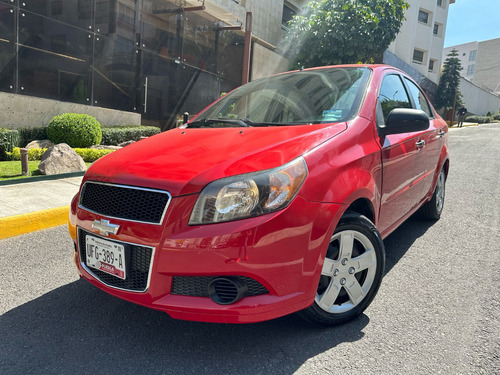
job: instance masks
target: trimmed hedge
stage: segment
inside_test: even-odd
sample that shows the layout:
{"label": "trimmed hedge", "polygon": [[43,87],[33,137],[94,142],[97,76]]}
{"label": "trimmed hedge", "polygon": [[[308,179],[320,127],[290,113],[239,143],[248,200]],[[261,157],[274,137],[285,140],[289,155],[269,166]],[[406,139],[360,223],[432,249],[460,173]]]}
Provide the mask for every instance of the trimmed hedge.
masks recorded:
{"label": "trimmed hedge", "polygon": [[[78,148],[74,148],[74,151],[86,162],[94,162],[100,158],[114,151],[109,149],[100,149]],[[30,161],[41,160],[42,155],[44,154],[47,149],[43,148],[32,148],[28,150],[28,160]],[[20,160],[21,157],[20,152],[20,148],[16,146],[13,150],[11,154],[11,160]]]}
{"label": "trimmed hedge", "polygon": [[[44,148],[31,148],[29,149],[28,150],[28,160],[30,161],[41,160],[43,153],[48,149]],[[15,147],[12,152],[11,155],[11,160],[20,160],[21,158],[20,149],[19,147]]]}
{"label": "trimmed hedge", "polygon": [[47,137],[55,144],[66,143],[73,148],[84,148],[93,145],[99,145],[102,139],[102,133],[100,123],[93,117],[88,115],[82,114],[65,113],[65,114],[55,116],[50,122],[47,128]]}
{"label": "trimmed hedge", "polygon": [[160,128],[153,126],[122,126],[118,127],[102,127],[102,139],[101,144],[106,145],[118,145],[121,143],[131,140],[137,141],[144,137],[148,137],[160,133]]}
{"label": "trimmed hedge", "polygon": [[8,153],[12,152],[13,148],[19,146],[20,138],[18,130],[12,129],[0,128],[0,161],[5,160],[9,160]]}
{"label": "trimmed hedge", "polygon": [[43,140],[48,139],[47,132],[47,127],[34,127],[32,128],[24,128],[18,129],[19,134],[20,136],[20,140],[18,146],[23,147],[24,147],[31,142],[35,140]]}
{"label": "trimmed hedge", "polygon": [[75,152],[86,162],[94,162],[100,158],[116,150],[104,149],[100,149],[78,148],[74,148]]}
{"label": "trimmed hedge", "polygon": [[495,120],[499,120],[500,122],[500,113],[497,113],[493,115],[493,119]]}
{"label": "trimmed hedge", "polygon": [[469,116],[465,118],[465,121],[468,122],[481,124],[486,123],[490,123],[492,120],[492,118],[487,116]]}

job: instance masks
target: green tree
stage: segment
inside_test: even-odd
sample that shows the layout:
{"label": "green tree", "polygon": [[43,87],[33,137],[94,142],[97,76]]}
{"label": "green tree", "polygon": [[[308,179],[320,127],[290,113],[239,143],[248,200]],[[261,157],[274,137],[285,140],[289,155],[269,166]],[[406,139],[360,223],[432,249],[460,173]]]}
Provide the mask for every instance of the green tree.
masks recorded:
{"label": "green tree", "polygon": [[454,48],[447,56],[447,58],[444,63],[442,74],[440,78],[437,90],[435,102],[436,109],[440,109],[443,108],[447,110],[453,107],[456,100],[456,105],[461,105],[462,99],[461,101],[462,96],[459,90],[460,78],[460,73],[462,69],[461,63],[458,57],[458,51]]}
{"label": "green tree", "polygon": [[395,38],[405,17],[403,11],[409,7],[408,3],[403,0],[320,0],[318,1],[311,1],[306,5],[302,14],[294,17],[289,23],[290,29],[285,38],[287,52],[290,54],[292,68],[319,66],[336,64],[382,62],[382,55]]}

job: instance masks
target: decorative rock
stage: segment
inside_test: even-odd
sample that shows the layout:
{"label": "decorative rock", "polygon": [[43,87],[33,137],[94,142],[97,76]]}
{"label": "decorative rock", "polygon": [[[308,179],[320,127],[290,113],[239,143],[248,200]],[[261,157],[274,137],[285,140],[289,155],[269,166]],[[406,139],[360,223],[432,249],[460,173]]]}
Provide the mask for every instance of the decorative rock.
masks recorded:
{"label": "decorative rock", "polygon": [[132,140],[128,140],[130,141],[123,142],[119,144],[120,147],[124,147],[129,145],[133,143],[134,143],[136,142]]}
{"label": "decorative rock", "polygon": [[35,148],[47,148],[54,146],[54,143],[49,140],[35,140],[31,142],[24,148],[28,149]]}
{"label": "decorative rock", "polygon": [[94,145],[89,147],[89,148],[94,149],[100,149],[113,150],[117,150],[121,148],[120,146],[110,145]]}
{"label": "decorative rock", "polygon": [[70,146],[64,143],[62,143],[51,147],[43,154],[39,166],[40,173],[46,175],[51,175],[65,173],[84,171],[87,169],[84,161]]}

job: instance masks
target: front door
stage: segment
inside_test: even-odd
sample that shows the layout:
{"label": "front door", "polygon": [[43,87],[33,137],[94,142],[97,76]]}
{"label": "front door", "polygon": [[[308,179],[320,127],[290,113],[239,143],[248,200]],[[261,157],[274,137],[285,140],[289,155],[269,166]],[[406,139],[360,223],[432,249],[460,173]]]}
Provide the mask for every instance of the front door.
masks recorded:
{"label": "front door", "polygon": [[[422,156],[425,151],[425,137],[426,131],[387,135],[380,138],[380,142],[382,146],[382,180],[381,203],[378,226],[381,233],[389,232],[403,219],[405,214],[409,212],[420,203],[422,196],[422,184],[426,176],[426,166]],[[382,80],[377,107],[377,125],[384,124],[390,111],[396,108],[412,108],[411,100],[399,74],[389,74]]]}

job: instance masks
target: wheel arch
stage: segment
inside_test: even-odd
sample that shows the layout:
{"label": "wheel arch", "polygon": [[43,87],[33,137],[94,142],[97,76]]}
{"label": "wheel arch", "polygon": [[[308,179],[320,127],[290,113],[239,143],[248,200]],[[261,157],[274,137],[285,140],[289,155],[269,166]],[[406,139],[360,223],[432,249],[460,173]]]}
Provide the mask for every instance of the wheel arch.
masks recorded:
{"label": "wheel arch", "polygon": [[352,212],[358,213],[365,216],[366,217],[373,223],[374,223],[375,219],[374,209],[372,203],[369,199],[365,198],[358,198],[348,206],[343,215],[347,213]]}

